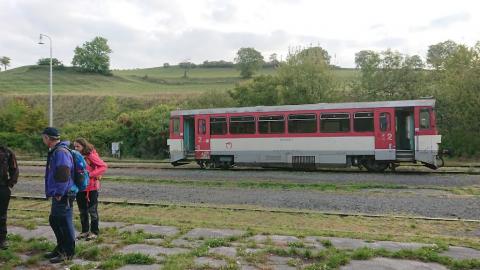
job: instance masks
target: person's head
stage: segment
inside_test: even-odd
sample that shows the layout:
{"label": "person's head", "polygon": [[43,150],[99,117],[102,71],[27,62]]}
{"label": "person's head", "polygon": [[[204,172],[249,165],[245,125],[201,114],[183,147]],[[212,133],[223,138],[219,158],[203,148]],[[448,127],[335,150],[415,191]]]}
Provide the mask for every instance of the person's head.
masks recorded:
{"label": "person's head", "polygon": [[41,135],[42,135],[43,143],[50,148],[51,148],[57,144],[60,140],[60,134],[59,130],[53,127],[48,127],[44,129]]}
{"label": "person's head", "polygon": [[83,138],[77,138],[74,142],[74,146],[75,150],[79,151],[82,155],[88,155],[94,150],[94,146],[85,139]]}

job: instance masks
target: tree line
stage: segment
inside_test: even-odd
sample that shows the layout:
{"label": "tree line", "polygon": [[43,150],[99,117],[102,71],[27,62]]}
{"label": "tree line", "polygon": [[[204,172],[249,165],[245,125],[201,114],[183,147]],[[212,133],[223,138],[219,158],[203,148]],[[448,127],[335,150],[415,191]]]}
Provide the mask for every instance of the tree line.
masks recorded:
{"label": "tree line", "polygon": [[243,106],[297,104],[327,102],[347,102],[414,99],[425,97],[434,97],[437,101],[437,121],[440,132],[443,136],[442,146],[452,149],[458,156],[474,156],[480,154],[480,122],[477,117],[480,113],[480,41],[471,47],[448,40],[429,46],[425,63],[419,55],[406,55],[389,49],[382,51],[362,50],[355,54],[355,63],[360,75],[350,81],[342,82],[335,77],[328,52],[320,47],[303,48],[289,53],[285,62],[280,63],[275,75],[259,76],[238,85],[229,93],[236,106]]}
{"label": "tree line", "polygon": [[[106,151],[110,142],[120,140],[124,142],[124,153],[138,157],[164,157],[167,149],[169,111],[178,108],[186,109],[220,107],[296,104],[327,102],[348,102],[414,99],[425,97],[434,97],[437,101],[437,117],[438,127],[443,137],[442,146],[452,149],[457,156],[478,156],[480,152],[480,123],[477,119],[480,112],[480,42],[472,46],[446,41],[429,46],[425,61],[419,55],[408,55],[388,49],[383,51],[362,50],[355,54],[355,60],[357,75],[350,80],[340,80],[336,74],[336,68],[330,64],[330,54],[320,46],[292,49],[284,60],[276,63],[276,72],[272,75],[255,76],[259,63],[251,63],[245,66],[255,68],[247,73],[253,78],[241,81],[231,91],[208,91],[198,96],[193,96],[179,103],[158,105],[146,110],[117,113],[111,112],[111,119],[76,123],[64,126],[67,136],[86,136]],[[0,112],[0,139],[13,142],[19,149],[34,150],[32,140],[46,123],[44,112],[17,99],[1,107]],[[242,59],[258,61],[261,55],[250,50],[241,50],[245,53],[253,53],[246,56],[242,53],[237,53],[236,64]]]}

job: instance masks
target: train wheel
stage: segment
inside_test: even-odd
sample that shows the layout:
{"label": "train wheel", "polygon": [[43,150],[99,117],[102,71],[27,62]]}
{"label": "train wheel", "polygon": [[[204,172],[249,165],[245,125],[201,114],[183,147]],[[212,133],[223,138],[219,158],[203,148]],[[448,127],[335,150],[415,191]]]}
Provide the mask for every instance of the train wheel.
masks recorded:
{"label": "train wheel", "polygon": [[363,164],[364,167],[370,172],[375,172],[379,173],[380,172],[384,172],[389,166],[389,162],[383,161],[377,161],[373,159],[367,159]]}
{"label": "train wheel", "polygon": [[231,168],[233,166],[229,163],[231,162],[222,162],[221,167],[220,165],[221,169],[226,170]]}
{"label": "train wheel", "polygon": [[436,156],[436,160],[437,166],[438,168],[443,167],[445,163],[443,158],[440,154],[439,156]]}

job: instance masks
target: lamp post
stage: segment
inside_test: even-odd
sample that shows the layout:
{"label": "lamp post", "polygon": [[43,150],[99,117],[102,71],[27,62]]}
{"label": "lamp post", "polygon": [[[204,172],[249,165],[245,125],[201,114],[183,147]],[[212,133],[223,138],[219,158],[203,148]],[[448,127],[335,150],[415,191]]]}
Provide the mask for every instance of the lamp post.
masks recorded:
{"label": "lamp post", "polygon": [[43,45],[44,43],[42,38],[45,37],[46,37],[49,39],[50,43],[50,69],[49,78],[50,78],[49,82],[50,86],[49,99],[49,126],[52,127],[53,127],[53,94],[52,75],[52,41],[50,37],[44,34],[40,34],[39,40],[38,44],[42,44]]}

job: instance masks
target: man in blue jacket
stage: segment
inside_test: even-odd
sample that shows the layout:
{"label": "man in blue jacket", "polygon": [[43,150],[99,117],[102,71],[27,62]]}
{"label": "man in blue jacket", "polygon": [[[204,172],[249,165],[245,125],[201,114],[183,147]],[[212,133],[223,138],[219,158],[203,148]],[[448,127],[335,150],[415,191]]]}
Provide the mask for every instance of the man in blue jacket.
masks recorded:
{"label": "man in blue jacket", "polygon": [[73,158],[70,152],[66,148],[70,145],[68,141],[60,142],[60,132],[55,128],[51,127],[46,127],[42,133],[42,138],[44,143],[49,149],[45,174],[45,189],[46,197],[51,199],[51,210],[49,218],[50,225],[53,230],[57,240],[57,245],[53,251],[45,255],[46,258],[49,258],[51,263],[57,263],[72,259],[75,249],[75,234],[72,217],[72,202],[69,192],[73,184],[74,166]]}

